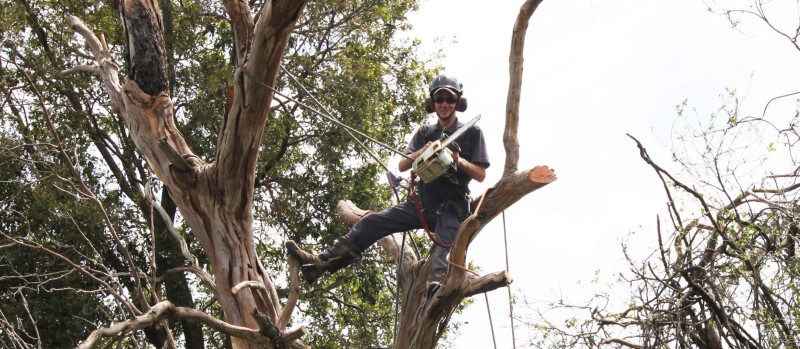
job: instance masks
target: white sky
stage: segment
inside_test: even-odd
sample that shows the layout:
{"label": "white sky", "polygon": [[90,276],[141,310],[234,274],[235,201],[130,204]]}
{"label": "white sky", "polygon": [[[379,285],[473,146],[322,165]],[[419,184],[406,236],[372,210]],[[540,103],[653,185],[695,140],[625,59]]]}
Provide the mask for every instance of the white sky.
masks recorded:
{"label": "white sky", "polygon": [[[520,122],[521,170],[541,164],[554,168],[560,179],[539,191],[530,194],[506,211],[512,290],[517,298],[524,296],[546,311],[546,303],[564,297],[578,304],[616,280],[618,273],[628,270],[619,245],[623,239],[640,248],[640,256],[654,247],[656,213],[665,218],[665,196],[655,172],[641,160],[634,142],[625,133],[640,139],[656,162],[668,166],[667,146],[676,116],[676,105],[686,98],[699,116],[707,116],[720,106],[725,88],[735,88],[746,98],[744,108],[758,115],[770,98],[796,91],[800,71],[797,49],[762,25],[750,25],[743,31],[732,30],[726,19],[707,11],[703,1],[623,1],[619,0],[557,1],[544,1],[533,16],[527,33]],[[447,72],[461,79],[470,105],[462,120],[481,113],[480,125],[487,138],[492,163],[485,182],[472,186],[474,196],[499,180],[505,157],[502,142],[508,75],[508,60],[511,31],[522,1],[427,0],[411,18],[416,30],[410,35],[422,39],[428,50],[434,50],[437,37],[447,56],[443,62]],[[505,269],[502,222],[500,216],[473,241],[467,258],[481,265],[483,274]],[[479,296],[457,321],[467,322],[455,342],[455,348],[493,348],[484,296]],[[512,348],[506,289],[500,289],[489,294],[498,348]],[[530,335],[524,330],[516,330],[517,347],[523,347]],[[781,104],[793,113],[793,99]],[[598,284],[591,284],[597,270],[601,278]],[[515,315],[526,309],[516,305]],[[778,102],[769,108],[782,107]]]}

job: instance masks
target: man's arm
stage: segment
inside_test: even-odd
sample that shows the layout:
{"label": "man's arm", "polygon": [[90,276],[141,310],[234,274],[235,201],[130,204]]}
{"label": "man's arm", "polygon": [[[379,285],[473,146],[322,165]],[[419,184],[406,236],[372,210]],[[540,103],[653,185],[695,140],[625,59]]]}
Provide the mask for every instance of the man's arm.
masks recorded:
{"label": "man's arm", "polygon": [[458,153],[453,153],[454,162],[459,170],[464,172],[471,178],[479,182],[483,182],[486,176],[486,167],[481,165],[475,164],[465,159],[460,157]]}

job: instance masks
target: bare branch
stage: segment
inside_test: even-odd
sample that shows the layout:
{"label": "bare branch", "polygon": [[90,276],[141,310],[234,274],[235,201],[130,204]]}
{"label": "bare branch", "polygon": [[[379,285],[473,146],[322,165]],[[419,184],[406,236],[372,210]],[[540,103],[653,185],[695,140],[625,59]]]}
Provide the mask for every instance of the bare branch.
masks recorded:
{"label": "bare branch", "polygon": [[216,285],[211,276],[201,268],[197,259],[189,250],[186,240],[183,237],[175,228],[169,215],[159,202],[154,199],[150,190],[146,190],[145,197],[149,205],[157,211],[164,223],[164,225],[173,237],[178,243],[180,251],[184,258],[190,262],[192,266],[192,270],[200,279],[203,284],[211,291],[216,294],[217,290]]}
{"label": "bare branch", "polygon": [[642,348],[642,346],[626,341],[622,339],[614,338],[609,338],[601,341],[599,344],[603,345],[608,344],[617,344],[625,346],[631,348],[638,349]]}
{"label": "bare branch", "polygon": [[478,294],[484,293],[510,285],[513,281],[507,271],[499,271],[491,274],[469,279],[465,292],[465,296],[468,297]]}
{"label": "bare branch", "polygon": [[298,300],[300,291],[300,277],[299,279],[300,262],[294,258],[289,258],[289,295],[282,311],[278,319],[278,329],[281,331],[285,331]]}
{"label": "bare branch", "polygon": [[267,291],[267,290],[266,286],[262,283],[254,281],[244,281],[232,287],[231,291],[234,295],[236,294],[241,290],[247,288],[255,288]]}
{"label": "bare branch", "polygon": [[78,349],[84,349],[95,348],[105,338],[114,338],[118,336],[124,336],[152,325],[164,320],[171,320],[184,319],[196,321],[228,335],[244,339],[254,343],[262,345],[268,348],[273,347],[272,342],[266,337],[260,335],[258,330],[232,325],[217,319],[203,312],[191,308],[175,307],[170,301],[163,301],[156,304],[146,313],[135,318],[123,322],[117,323],[107,328],[103,328],[93,331],[86,340],[79,344]]}
{"label": "bare branch", "polygon": [[521,7],[513,29],[512,38],[511,49],[509,57],[509,85],[506,106],[506,122],[503,139],[506,155],[506,161],[504,169],[503,176],[510,175],[517,171],[519,158],[519,145],[517,136],[519,121],[519,106],[522,89],[522,81],[524,57],[524,45],[529,21],[535,11],[542,0],[527,0]]}
{"label": "bare branch", "polygon": [[85,65],[77,66],[63,70],[60,72],[65,75],[69,75],[81,73],[89,73],[97,75],[102,77],[102,71],[99,67],[95,66]]}
{"label": "bare branch", "polygon": [[68,24],[80,35],[82,36],[92,50],[98,69],[100,69],[102,79],[110,96],[112,107],[115,111],[124,111],[124,106],[121,97],[122,88],[119,79],[118,74],[119,66],[114,62],[108,49],[80,19],[74,16],[70,16],[67,20]]}
{"label": "bare branch", "polygon": [[450,258],[453,263],[464,266],[466,262],[466,252],[470,243],[484,227],[488,223],[504,210],[529,193],[541,188],[557,179],[555,173],[546,166],[538,166],[530,170],[504,175],[491,191],[487,191],[488,198],[480,198],[483,202],[479,210],[465,220],[462,224],[450,253]]}

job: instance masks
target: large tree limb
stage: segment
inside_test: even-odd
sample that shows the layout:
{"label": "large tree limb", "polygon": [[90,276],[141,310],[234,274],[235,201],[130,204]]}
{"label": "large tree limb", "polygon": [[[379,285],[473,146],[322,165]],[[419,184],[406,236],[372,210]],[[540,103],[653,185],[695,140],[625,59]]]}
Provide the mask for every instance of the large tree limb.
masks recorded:
{"label": "large tree limb", "polygon": [[525,40],[529,21],[535,11],[542,0],[527,0],[521,7],[513,29],[512,36],[511,49],[509,57],[509,75],[510,75],[506,106],[506,122],[503,140],[506,154],[506,159],[503,176],[516,172],[518,168],[519,154],[519,145],[517,136],[519,120],[519,106],[522,87],[522,78],[524,58],[523,57]]}
{"label": "large tree limb", "polygon": [[[157,176],[168,186],[174,184],[173,177],[195,177],[194,173],[172,173],[169,158],[158,144],[165,137],[169,146],[186,159],[196,171],[202,164],[197,157],[193,154],[175,125],[172,113],[172,103],[165,91],[159,91],[156,96],[147,93],[133,80],[125,79],[124,83],[120,83],[118,66],[114,63],[106,45],[79,19],[73,16],[69,18],[68,22],[76,32],[82,36],[91,49],[113,109],[122,115],[131,133],[131,138],[142,153]],[[157,13],[157,10],[148,10],[143,6],[129,4],[128,8],[140,9],[149,14]],[[137,33],[145,32],[149,33],[153,30],[137,29],[132,27],[132,23],[128,23],[127,30]],[[134,23],[140,25],[158,23],[154,20],[146,21],[138,19]],[[140,77],[156,75],[159,73],[144,73],[140,67]],[[177,183],[192,183],[193,179],[180,179]],[[133,14],[128,12],[127,17],[139,18]],[[139,51],[133,51],[132,56]]]}
{"label": "large tree limb", "polygon": [[[223,4],[230,20],[234,37],[235,64],[239,65],[243,63],[248,53],[253,35],[253,20],[248,1],[240,0],[222,0]],[[268,10],[271,5],[270,1],[265,1],[263,12]]]}
{"label": "large tree limb", "polygon": [[166,48],[163,29],[163,25],[158,2],[153,0],[125,0],[121,8],[122,23],[126,31],[127,37],[129,59],[129,78],[136,82],[139,87],[146,93],[150,95],[156,95],[169,92],[169,78],[167,68]]}
{"label": "large tree limb", "polygon": [[482,199],[482,204],[475,213],[463,222],[450,253],[450,262],[460,265],[465,265],[466,259],[466,252],[470,243],[486,224],[507,208],[529,193],[539,189],[556,180],[555,173],[546,166],[537,166],[530,170],[518,172],[511,175],[505,175]]}
{"label": "large tree limb", "polygon": [[236,74],[237,80],[233,87],[234,95],[230,110],[226,115],[220,135],[214,170],[216,178],[235,178],[238,180],[218,181],[220,192],[226,196],[225,201],[229,209],[237,215],[243,215],[251,210],[259,148],[274,92],[273,90],[283,55],[291,33],[307,1],[272,1],[265,4],[259,16],[247,55],[241,61]]}

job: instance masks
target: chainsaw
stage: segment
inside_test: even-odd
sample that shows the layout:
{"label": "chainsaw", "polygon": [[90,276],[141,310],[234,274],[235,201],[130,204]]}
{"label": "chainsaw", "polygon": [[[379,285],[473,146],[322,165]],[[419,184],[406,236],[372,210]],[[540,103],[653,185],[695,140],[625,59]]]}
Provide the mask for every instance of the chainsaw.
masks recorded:
{"label": "chainsaw", "polygon": [[447,147],[476,123],[480,118],[479,114],[466,123],[447,138],[443,140],[441,139],[434,142],[413,162],[412,167],[414,172],[424,183],[430,183],[446,172],[451,167],[456,168],[453,162],[452,151]]}

